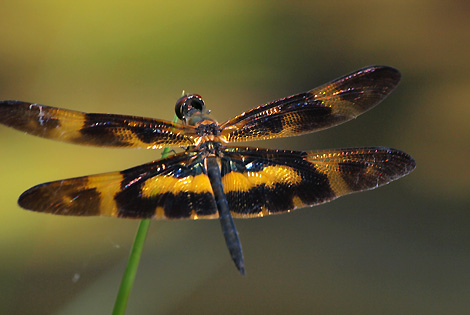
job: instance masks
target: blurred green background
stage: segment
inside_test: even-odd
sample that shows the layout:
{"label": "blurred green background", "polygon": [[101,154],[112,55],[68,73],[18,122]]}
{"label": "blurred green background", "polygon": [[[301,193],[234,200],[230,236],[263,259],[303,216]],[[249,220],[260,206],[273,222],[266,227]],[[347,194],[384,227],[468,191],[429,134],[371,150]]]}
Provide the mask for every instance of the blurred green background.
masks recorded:
{"label": "blurred green background", "polygon": [[[218,221],[153,221],[128,307],[128,314],[286,314],[329,313],[366,314],[389,313],[454,314],[467,312],[470,307],[470,164],[469,90],[470,86],[469,1],[415,1],[180,1],[170,2],[144,1],[1,1],[0,6],[0,99],[16,99],[89,112],[104,112],[172,119],[174,104],[183,91],[201,94],[219,121],[271,100],[307,90],[362,67],[377,64],[393,65],[403,73],[402,83],[382,104],[352,122],[313,135],[255,143],[261,147],[308,150],[327,148],[383,145],[409,152],[417,161],[417,169],[410,175],[381,189],[345,197],[321,206],[269,218],[236,221],[245,253],[247,277],[241,277],[231,262]],[[64,178],[124,169],[159,158],[160,151],[105,149],[71,145],[30,136],[0,126],[0,314],[110,314],[138,222],[108,218],[62,217],[22,211],[16,204],[17,197],[28,188],[39,183]]]}

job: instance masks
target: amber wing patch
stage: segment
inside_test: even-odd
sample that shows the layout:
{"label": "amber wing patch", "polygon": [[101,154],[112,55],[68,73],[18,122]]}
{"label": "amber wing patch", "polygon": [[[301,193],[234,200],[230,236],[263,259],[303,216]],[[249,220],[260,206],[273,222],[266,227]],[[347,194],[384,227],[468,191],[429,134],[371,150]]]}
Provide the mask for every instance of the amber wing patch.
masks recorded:
{"label": "amber wing patch", "polygon": [[139,166],[120,172],[115,172],[81,177],[46,183],[34,187],[28,190],[21,195],[18,202],[24,208],[35,211],[64,215],[89,216],[103,216],[137,218],[168,219],[210,219],[218,217],[217,210],[211,188],[199,157],[189,152],[184,152],[171,157]]}
{"label": "amber wing patch", "polygon": [[244,218],[255,217],[285,212],[301,207],[317,205],[347,194],[376,188],[399,178],[411,172],[415,166],[414,160],[407,154],[397,150],[386,148],[370,148],[344,149],[310,152],[291,151],[233,147],[225,149],[222,161],[222,181],[227,199],[233,216]]}
{"label": "amber wing patch", "polygon": [[187,146],[192,145],[198,140],[194,127],[161,120],[131,116],[108,114],[91,114],[20,101],[0,101],[0,123],[5,125],[30,134],[50,139],[79,144],[114,147],[153,148],[160,148],[166,146]]}
{"label": "amber wing patch", "polygon": [[259,106],[237,116],[221,124],[221,134],[229,142],[266,139],[277,137],[285,137],[299,135],[325,129],[345,122],[354,118],[375,106],[394,90],[400,79],[400,73],[395,69],[384,66],[376,66],[362,69],[307,92],[294,95]]}

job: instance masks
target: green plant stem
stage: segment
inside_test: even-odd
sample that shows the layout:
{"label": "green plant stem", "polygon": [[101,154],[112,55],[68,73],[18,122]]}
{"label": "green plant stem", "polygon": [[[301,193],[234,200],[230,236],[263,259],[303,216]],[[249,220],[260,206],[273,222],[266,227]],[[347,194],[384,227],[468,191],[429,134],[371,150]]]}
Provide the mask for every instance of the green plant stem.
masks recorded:
{"label": "green plant stem", "polygon": [[[122,278],[121,283],[114,307],[113,311],[113,315],[121,315],[125,314],[129,296],[134,282],[143,248],[150,224],[150,219],[145,219],[140,222],[136,235],[133,246],[131,250],[127,266]],[[165,148],[162,153],[162,158],[167,157],[170,151],[170,148]],[[176,114],[172,122],[177,122]]]}

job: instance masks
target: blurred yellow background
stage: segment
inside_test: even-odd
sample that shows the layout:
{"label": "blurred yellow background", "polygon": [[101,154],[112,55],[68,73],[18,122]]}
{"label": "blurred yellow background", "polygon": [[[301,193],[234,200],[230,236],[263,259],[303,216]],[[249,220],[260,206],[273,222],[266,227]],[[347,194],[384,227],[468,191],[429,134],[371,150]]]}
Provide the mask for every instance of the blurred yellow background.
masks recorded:
{"label": "blurred yellow background", "polygon": [[[469,125],[470,53],[470,6],[468,1],[415,1],[180,1],[170,2],[146,1],[5,1],[0,3],[0,99],[15,99],[88,112],[102,112],[172,119],[174,105],[182,91],[201,94],[219,122],[270,100],[301,92],[368,65],[381,64],[393,66],[402,71],[402,83],[381,105],[351,122],[314,135],[255,143],[261,147],[306,150],[343,147],[383,145],[400,149],[414,156],[418,166],[412,174],[381,189],[345,197],[329,204],[269,218],[236,221],[244,249],[247,277],[241,277],[230,261],[218,221],[152,222],[127,314],[305,314],[309,313],[388,314],[406,313],[451,314],[467,312],[470,307],[470,165],[470,129]],[[106,149],[83,147],[37,138],[0,126],[0,279],[0,314],[110,314],[138,222],[118,219],[62,217],[22,211],[15,200],[27,188],[46,181],[129,168],[161,157],[159,151]]]}

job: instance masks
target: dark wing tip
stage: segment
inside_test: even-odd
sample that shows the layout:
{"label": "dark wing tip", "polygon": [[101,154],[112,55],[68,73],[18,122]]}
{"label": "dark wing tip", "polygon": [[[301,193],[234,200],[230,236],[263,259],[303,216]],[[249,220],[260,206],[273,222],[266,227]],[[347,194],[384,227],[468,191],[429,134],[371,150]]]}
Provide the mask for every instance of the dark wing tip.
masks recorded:
{"label": "dark wing tip", "polygon": [[0,105],[2,106],[9,105],[26,104],[30,104],[32,103],[16,100],[2,100],[1,102],[0,100]]}
{"label": "dark wing tip", "polygon": [[374,65],[372,66],[368,66],[363,68],[357,71],[363,71],[380,72],[387,73],[391,76],[399,78],[401,77],[401,73],[395,68],[390,66],[384,65]]}
{"label": "dark wing tip", "polygon": [[358,71],[358,73],[360,73],[367,72],[370,79],[382,80],[386,80],[389,86],[393,88],[394,87],[398,84],[401,79],[401,73],[396,69],[392,67],[388,66],[380,65],[375,65],[377,66],[372,66],[364,68]]}
{"label": "dark wing tip", "polygon": [[393,151],[398,155],[400,156],[402,161],[401,163],[403,166],[403,171],[402,176],[404,176],[412,172],[416,167],[416,162],[412,156],[402,151],[394,149],[390,149]]}
{"label": "dark wing tip", "polygon": [[0,123],[1,123],[8,126],[13,126],[14,122],[18,117],[21,110],[17,107],[23,105],[31,105],[31,103],[21,101],[13,100],[2,100],[4,101],[0,101]]}
{"label": "dark wing tip", "polygon": [[11,111],[15,106],[26,105],[30,105],[33,103],[21,101],[15,100],[3,100],[1,101],[0,102],[0,113],[3,113],[1,114]]}
{"label": "dark wing tip", "polygon": [[39,193],[40,184],[29,189],[22,193],[18,199],[18,205],[23,208],[29,210],[42,212],[42,210],[38,209],[38,205],[41,204],[41,199],[42,196],[40,192]]}
{"label": "dark wing tip", "polygon": [[382,156],[382,161],[380,164],[381,168],[388,174],[386,182],[390,182],[405,176],[412,172],[416,167],[416,162],[413,157],[407,153],[397,149],[382,147],[375,148],[381,156],[380,152],[386,154]]}
{"label": "dark wing tip", "polygon": [[59,198],[54,198],[54,193],[47,184],[40,184],[30,188],[21,194],[18,200],[18,205],[23,208],[27,210],[38,212],[50,213],[57,214],[61,214],[65,211],[62,211],[63,205]]}
{"label": "dark wing tip", "polygon": [[87,178],[78,178],[69,183],[62,181],[51,182],[37,185],[29,189],[21,194],[18,200],[18,204],[25,209],[37,212],[50,213],[58,215],[85,216],[93,216],[100,215],[100,193],[93,188],[86,187],[83,183]]}
{"label": "dark wing tip", "polygon": [[337,81],[337,90],[341,91],[337,95],[342,101],[346,101],[354,105],[353,107],[360,109],[359,113],[354,113],[357,115],[369,110],[377,105],[393,91],[398,84],[401,78],[400,72],[394,68],[387,66],[371,66],[359,70],[343,77],[333,82],[334,85]]}
{"label": "dark wing tip", "polygon": [[337,197],[351,193],[369,190],[377,188],[399,179],[411,173],[416,168],[416,162],[410,155],[402,151],[385,147],[373,147],[367,148],[343,149],[339,151],[343,156],[335,162],[339,166],[338,170],[345,185],[335,186]]}

